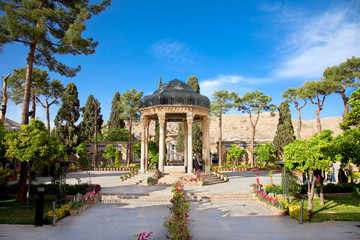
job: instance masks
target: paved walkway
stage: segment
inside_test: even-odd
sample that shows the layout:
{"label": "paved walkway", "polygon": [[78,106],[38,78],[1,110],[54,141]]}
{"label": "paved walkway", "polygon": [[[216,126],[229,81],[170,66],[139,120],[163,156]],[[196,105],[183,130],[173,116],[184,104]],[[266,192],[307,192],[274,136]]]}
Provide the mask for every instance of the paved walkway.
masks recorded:
{"label": "paved walkway", "polygon": [[[192,202],[190,216],[194,221],[190,226],[190,232],[194,239],[262,239],[266,240],[279,239],[314,239],[318,240],[347,239],[360,239],[360,222],[338,222],[308,223],[300,224],[295,220],[287,216],[283,217],[276,216],[273,212],[253,201],[228,201],[224,202]],[[73,217],[69,216],[59,221],[55,226],[36,227],[29,225],[0,225],[0,239],[30,239],[52,239],[56,240],[85,239],[133,239],[135,233],[154,231],[151,239],[166,239],[167,229],[162,225],[169,213],[169,203],[163,202],[158,203],[148,202],[134,202],[132,203],[120,203],[110,204],[100,203]],[[253,172],[229,172],[230,181],[222,184],[201,187],[189,186],[184,190],[193,191],[212,192],[249,191],[249,185],[257,178]],[[92,172],[92,182],[101,184],[104,191],[119,189],[116,191],[170,191],[169,187],[126,186],[119,183],[118,178],[121,172]],[[80,177],[85,182],[86,173],[70,173],[68,177],[68,183],[76,182],[76,177]],[[260,177],[260,183],[266,183],[270,179],[264,171]],[[280,180],[280,174],[273,178],[275,183]]]}

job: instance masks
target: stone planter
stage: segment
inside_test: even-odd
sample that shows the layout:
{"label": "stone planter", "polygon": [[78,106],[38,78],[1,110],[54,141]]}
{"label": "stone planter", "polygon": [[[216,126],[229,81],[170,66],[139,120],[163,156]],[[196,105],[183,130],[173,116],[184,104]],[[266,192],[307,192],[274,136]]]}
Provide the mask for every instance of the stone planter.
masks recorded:
{"label": "stone planter", "polygon": [[76,216],[78,214],[79,210],[80,209],[70,209],[69,212],[71,216]]}

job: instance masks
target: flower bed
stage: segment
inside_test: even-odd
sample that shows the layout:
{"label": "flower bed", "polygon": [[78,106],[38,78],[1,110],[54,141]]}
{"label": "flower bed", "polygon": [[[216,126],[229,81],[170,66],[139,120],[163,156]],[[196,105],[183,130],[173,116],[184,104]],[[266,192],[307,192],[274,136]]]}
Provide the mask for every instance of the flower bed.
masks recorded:
{"label": "flower bed", "polygon": [[[257,183],[252,184],[250,188],[254,198],[255,198],[257,202],[264,206],[269,208],[273,211],[279,215],[283,216],[287,213],[292,217],[298,220],[300,219],[300,207],[298,206],[293,205],[286,200],[269,194],[269,195],[263,190],[262,186],[259,182],[259,180],[257,177],[256,182]],[[303,221],[308,221],[310,218],[310,213],[306,210],[304,208],[303,213]]]}
{"label": "flower bed", "polygon": [[173,196],[170,201],[172,205],[169,209],[170,209],[170,215],[169,219],[165,220],[164,225],[168,230],[171,236],[165,236],[169,239],[175,239],[180,240],[191,239],[189,231],[188,225],[190,221],[188,213],[190,212],[190,205],[184,195],[184,189],[183,191],[184,184],[179,180],[174,184],[172,188]]}

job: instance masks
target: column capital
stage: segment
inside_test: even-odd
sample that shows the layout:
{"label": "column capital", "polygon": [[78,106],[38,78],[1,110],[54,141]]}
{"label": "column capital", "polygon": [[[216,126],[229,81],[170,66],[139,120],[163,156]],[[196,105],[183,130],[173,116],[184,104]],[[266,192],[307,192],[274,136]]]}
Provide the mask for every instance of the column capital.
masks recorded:
{"label": "column capital", "polygon": [[164,125],[165,123],[166,116],[165,112],[159,112],[157,113],[159,124]]}
{"label": "column capital", "polygon": [[190,112],[189,111],[186,115],[187,124],[192,124],[194,119],[194,113]]}
{"label": "column capital", "polygon": [[146,128],[147,127],[148,127],[150,120],[149,116],[143,115],[141,117],[141,122],[142,126]]}

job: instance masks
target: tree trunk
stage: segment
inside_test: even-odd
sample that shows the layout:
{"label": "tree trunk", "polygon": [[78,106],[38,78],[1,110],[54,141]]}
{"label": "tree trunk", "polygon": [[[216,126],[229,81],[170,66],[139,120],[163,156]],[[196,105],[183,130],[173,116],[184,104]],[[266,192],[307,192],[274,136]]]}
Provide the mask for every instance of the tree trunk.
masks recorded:
{"label": "tree trunk", "polygon": [[32,79],[33,67],[34,57],[36,46],[36,42],[34,42],[30,44],[30,48],[27,59],[26,75],[25,80],[24,93],[22,111],[22,125],[30,123],[29,122],[29,108],[31,89]]}
{"label": "tree trunk", "polygon": [[349,107],[348,103],[349,99],[350,98],[346,97],[345,93],[341,93],[341,95],[344,105],[344,112],[342,117],[344,120],[344,116],[349,112]]}
{"label": "tree trunk", "polygon": [[36,110],[36,106],[35,97],[33,93],[31,96],[31,103],[32,107],[31,112],[31,119],[34,119],[35,118]]}
{"label": "tree trunk", "polygon": [[0,118],[3,124],[5,123],[5,119],[7,104],[8,99],[7,96],[7,81],[11,74],[10,72],[6,77],[3,77],[3,88],[2,92],[3,96],[2,103],[2,107],[0,113]]}
{"label": "tree trunk", "polygon": [[223,159],[222,152],[222,114],[220,111],[219,120],[219,165],[221,168],[222,164],[222,157]]}
{"label": "tree trunk", "polygon": [[297,109],[298,113],[298,123],[297,136],[295,136],[299,139],[301,139],[301,130],[302,126],[301,113],[300,109]]}
{"label": "tree trunk", "polygon": [[19,189],[17,195],[16,201],[20,203],[25,203],[26,201],[26,192],[27,172],[28,163],[24,161],[21,161],[20,178],[19,185]]}
{"label": "tree trunk", "polygon": [[321,127],[322,129],[321,125],[320,116],[319,118],[319,113],[321,110],[320,106],[316,111],[316,119],[318,134],[321,134],[321,129],[322,131]]}
{"label": "tree trunk", "polygon": [[[313,175],[311,188],[310,195],[308,192],[308,210],[312,215],[313,209],[313,200],[315,191],[316,179],[316,175],[315,177],[313,173]],[[310,179],[309,180],[310,182]]]}
{"label": "tree trunk", "polygon": [[49,110],[49,106],[48,103],[45,110],[46,110],[47,123],[47,127],[49,136],[50,136],[50,115]]}
{"label": "tree trunk", "polygon": [[324,205],[324,200],[323,185],[323,180],[321,177],[320,180],[321,178],[320,183],[320,205]]}
{"label": "tree trunk", "polygon": [[[29,109],[30,97],[31,89],[32,77],[33,67],[34,57],[36,46],[36,42],[32,42],[30,45],[30,49],[28,55],[27,60],[26,75],[25,80],[24,93],[22,111],[22,119],[21,124],[26,126],[29,122]],[[27,168],[28,164],[29,163],[21,161],[20,179],[19,188],[17,196],[17,202],[20,202],[25,203],[26,201],[26,183],[28,170]]]}
{"label": "tree trunk", "polygon": [[250,153],[251,167],[255,166],[254,151],[255,134],[255,126],[252,126],[251,133],[252,133],[251,144],[250,149]]}
{"label": "tree trunk", "polygon": [[132,118],[130,115],[129,122],[129,135],[127,152],[128,152],[127,166],[129,166],[131,161],[132,161],[131,156],[132,140]]}

